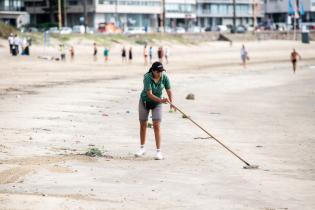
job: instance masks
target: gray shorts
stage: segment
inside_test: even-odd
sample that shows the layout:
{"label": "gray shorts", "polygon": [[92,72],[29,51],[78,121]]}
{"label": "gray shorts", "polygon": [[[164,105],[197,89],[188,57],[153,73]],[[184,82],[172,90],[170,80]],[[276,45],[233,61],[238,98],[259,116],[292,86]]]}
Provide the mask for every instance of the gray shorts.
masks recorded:
{"label": "gray shorts", "polygon": [[[144,106],[142,101],[140,98],[139,105],[139,120],[142,121],[147,121],[150,110],[147,110]],[[161,121],[162,119],[162,104],[158,104],[153,110],[152,108],[152,120],[155,121]]]}

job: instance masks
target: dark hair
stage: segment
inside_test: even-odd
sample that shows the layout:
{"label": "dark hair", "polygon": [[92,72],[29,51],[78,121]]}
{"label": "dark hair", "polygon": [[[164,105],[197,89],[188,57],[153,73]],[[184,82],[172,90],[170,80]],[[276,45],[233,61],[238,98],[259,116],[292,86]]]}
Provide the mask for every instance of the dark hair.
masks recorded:
{"label": "dark hair", "polygon": [[163,67],[162,63],[158,61],[157,61],[153,63],[148,72],[148,73],[151,72],[156,71],[154,70],[161,71],[165,71],[165,69]]}

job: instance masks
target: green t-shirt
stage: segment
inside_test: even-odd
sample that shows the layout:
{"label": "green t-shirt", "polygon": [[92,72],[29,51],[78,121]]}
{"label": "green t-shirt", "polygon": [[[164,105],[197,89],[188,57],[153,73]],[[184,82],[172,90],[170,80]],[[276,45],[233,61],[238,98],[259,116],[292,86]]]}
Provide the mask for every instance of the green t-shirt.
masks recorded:
{"label": "green t-shirt", "polygon": [[170,83],[168,76],[164,73],[162,73],[162,75],[160,79],[157,84],[153,79],[153,74],[150,72],[146,73],[144,76],[143,84],[144,82],[144,88],[142,92],[141,93],[141,100],[144,102],[152,103],[156,105],[159,104],[159,103],[152,100],[147,96],[147,91],[151,90],[153,95],[154,95],[159,98],[163,97],[162,96],[162,93],[164,88],[167,90],[171,88]]}

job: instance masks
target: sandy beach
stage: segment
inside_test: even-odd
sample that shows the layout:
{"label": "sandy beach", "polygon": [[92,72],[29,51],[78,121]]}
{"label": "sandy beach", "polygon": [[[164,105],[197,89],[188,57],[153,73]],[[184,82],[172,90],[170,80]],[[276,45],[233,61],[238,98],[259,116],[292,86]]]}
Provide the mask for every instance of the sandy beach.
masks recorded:
{"label": "sandy beach", "polygon": [[[258,170],[243,170],[244,164],[179,113],[170,113],[167,104],[163,109],[162,136],[162,151],[165,159],[161,161],[154,160],[155,146],[153,129],[148,128],[146,149],[148,154],[142,158],[135,158],[134,153],[139,147],[138,102],[143,83],[143,74],[148,71],[149,65],[144,66],[142,55],[143,45],[133,45],[134,59],[131,64],[122,64],[120,57],[121,43],[110,47],[110,60],[106,64],[102,56],[103,46],[99,46],[98,61],[93,61],[92,41],[75,42],[76,60],[63,62],[39,59],[38,56],[58,56],[58,47],[31,46],[31,57],[10,57],[6,40],[0,40],[0,140],[0,210],[74,210],[137,209],[231,210],[315,210],[315,42],[307,45],[292,41],[256,41],[244,43],[249,52],[250,60],[246,68],[241,67],[240,52],[243,42],[235,42],[232,47],[226,42],[210,42],[197,45],[182,45],[174,43],[163,43],[171,49],[169,64],[164,64],[171,82],[175,104],[203,127],[251,164],[260,165]],[[293,47],[303,56],[294,75],[289,58]],[[104,157],[89,157],[83,154],[93,147],[102,150]],[[184,99],[189,92],[195,94],[195,100]]]}

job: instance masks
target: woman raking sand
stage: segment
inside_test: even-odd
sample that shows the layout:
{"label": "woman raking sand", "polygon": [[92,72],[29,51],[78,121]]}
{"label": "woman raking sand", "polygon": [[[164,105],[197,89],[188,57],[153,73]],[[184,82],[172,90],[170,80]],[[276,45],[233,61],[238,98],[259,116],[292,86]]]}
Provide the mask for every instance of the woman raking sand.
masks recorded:
{"label": "woman raking sand", "polygon": [[[161,62],[154,62],[151,67],[149,71],[144,76],[144,81],[143,79],[144,87],[141,93],[139,104],[139,110],[140,132],[140,147],[139,151],[135,153],[135,156],[138,157],[145,155],[145,151],[146,133],[148,117],[150,111],[152,112],[152,116],[153,126],[155,137],[156,147],[156,151],[155,160],[162,160],[163,158],[160,148],[161,144],[161,140],[160,125],[162,118],[162,103],[167,103],[172,102],[172,94],[170,82],[168,76],[164,72],[165,70]],[[165,88],[168,98],[162,98],[162,93],[164,88]],[[172,105],[169,109],[175,109]]]}

